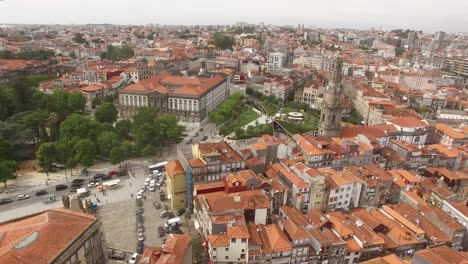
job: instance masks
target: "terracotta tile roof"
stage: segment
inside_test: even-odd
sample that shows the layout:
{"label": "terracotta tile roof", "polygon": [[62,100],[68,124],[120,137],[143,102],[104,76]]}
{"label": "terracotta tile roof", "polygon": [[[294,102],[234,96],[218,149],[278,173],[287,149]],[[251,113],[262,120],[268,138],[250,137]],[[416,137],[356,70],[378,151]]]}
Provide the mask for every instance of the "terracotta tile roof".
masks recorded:
{"label": "terracotta tile roof", "polygon": [[415,255],[423,259],[426,263],[443,264],[464,264],[468,263],[466,256],[463,252],[455,252],[450,248],[444,245],[445,246],[436,247],[420,250],[415,252]]}
{"label": "terracotta tile roof", "polygon": [[357,237],[365,246],[376,246],[383,245],[384,242],[382,238],[380,237],[366,225],[354,215],[348,215],[341,212],[336,211],[334,212],[329,212],[326,217],[333,223],[333,227],[336,232],[339,233],[340,237],[345,237],[349,235],[353,235]]}
{"label": "terracotta tile roof", "polygon": [[247,226],[249,234],[249,245],[254,245],[261,246],[263,243],[260,235],[255,224],[248,224]]}
{"label": "terracotta tile roof", "polygon": [[465,137],[464,133],[457,131],[454,129],[445,124],[441,123],[437,123],[435,126],[436,130],[437,130],[446,135],[452,138],[457,139],[464,139]]}
{"label": "terracotta tile roof", "polygon": [[253,166],[260,165],[264,164],[263,160],[258,157],[255,157],[251,158],[247,160],[246,161],[246,166]]}
{"label": "terracotta tile roof", "polygon": [[284,233],[277,224],[271,224],[269,225],[258,225],[259,231],[263,242],[263,246],[262,248],[263,252],[268,254],[285,251],[292,251],[292,246]]}
{"label": "terracotta tile roof", "polygon": [[333,169],[329,168],[319,168],[318,170],[321,174],[326,176],[325,178],[326,182],[330,184],[332,188],[336,188],[343,185],[353,183],[363,183],[363,181],[357,177],[349,173],[339,172]]}
{"label": "terracotta tile roof", "polygon": [[310,185],[292,171],[288,168],[286,168],[282,165],[279,163],[275,163],[277,164],[273,164],[272,167],[273,169],[279,172],[287,178],[295,187],[301,189],[310,187],[308,186]]}
{"label": "terracotta tile roof", "polygon": [[247,191],[235,193],[216,192],[204,194],[197,195],[197,198],[205,199],[208,204],[210,212],[220,212],[234,210],[238,210],[267,208],[270,209],[271,205],[266,195],[260,190],[251,190]]}
{"label": "terracotta tile roof", "polygon": [[300,240],[309,239],[311,236],[303,226],[300,226],[295,223],[290,219],[286,220],[281,221],[282,224],[285,231],[289,236],[292,240]]}
{"label": "terracotta tile roof", "polygon": [[206,165],[204,161],[201,159],[193,159],[189,160],[189,163],[190,167],[194,168],[199,167],[204,167]]}
{"label": "terracotta tile roof", "polygon": [[219,235],[208,235],[207,240],[208,238],[208,242],[211,247],[228,247],[230,244],[230,240],[227,234],[223,234]]}
{"label": "terracotta tile roof", "polygon": [[444,155],[449,158],[456,158],[461,152],[459,149],[445,146],[440,144],[434,144],[426,146],[428,147],[426,148],[431,151],[435,151],[439,153]]}
{"label": "terracotta tile roof", "polygon": [[245,220],[245,216],[240,214],[229,214],[225,215],[211,216],[210,218],[213,223],[220,224],[230,224],[232,223],[234,225],[245,225],[246,221]]}
{"label": "terracotta tile roof", "polygon": [[437,227],[435,226],[421,215],[414,209],[410,206],[406,204],[399,204],[395,205],[391,205],[390,207],[409,221],[419,227],[426,233],[426,237],[431,240],[436,244],[441,243],[445,243],[443,242],[450,243],[451,239]]}
{"label": "terracotta tile roof", "polygon": [[221,161],[226,162],[235,162],[242,161],[243,159],[227,142],[223,141],[218,141],[220,142],[210,143],[200,143],[198,144],[199,150],[202,155],[218,155]]}
{"label": "terracotta tile roof", "polygon": [[233,238],[244,238],[246,239],[250,237],[249,232],[247,226],[243,225],[244,226],[228,226],[227,229],[227,234],[230,239]]}
{"label": "terracotta tile roof", "polygon": [[172,160],[168,162],[165,167],[166,169],[166,175],[171,178],[172,178],[179,175],[185,175],[185,171],[182,166],[180,162],[177,160]]}
{"label": "terracotta tile roof", "polygon": [[[50,263],[66,249],[86,230],[97,220],[94,216],[61,208],[59,209],[50,209],[45,212],[34,215],[5,222],[0,225],[0,263],[16,263],[20,264],[41,263]],[[28,245],[17,249],[21,244],[37,232],[37,238]]]}
{"label": "terracotta tile roof", "polygon": [[169,73],[165,72],[141,81],[135,84],[130,85],[122,90],[121,93],[151,93],[156,92],[164,94],[179,95],[202,95],[221,82],[225,79],[218,75],[209,79],[205,79],[189,77],[184,77],[174,76]]}
{"label": "terracotta tile roof", "polygon": [[423,230],[415,224],[414,224],[406,219],[405,217],[394,210],[391,207],[387,206],[382,206],[382,210],[405,226],[413,232],[417,234],[425,234],[424,230]]}
{"label": "terracotta tile roof", "polygon": [[421,120],[415,117],[410,116],[406,116],[404,117],[399,117],[391,119],[386,122],[393,124],[394,124],[401,127],[409,127],[411,128],[422,127],[424,128],[429,126],[425,121],[421,121]]}
{"label": "terracotta tile roof", "polygon": [[394,254],[392,254],[387,256],[375,258],[367,261],[361,262],[363,264],[408,264],[408,263],[404,261]]}

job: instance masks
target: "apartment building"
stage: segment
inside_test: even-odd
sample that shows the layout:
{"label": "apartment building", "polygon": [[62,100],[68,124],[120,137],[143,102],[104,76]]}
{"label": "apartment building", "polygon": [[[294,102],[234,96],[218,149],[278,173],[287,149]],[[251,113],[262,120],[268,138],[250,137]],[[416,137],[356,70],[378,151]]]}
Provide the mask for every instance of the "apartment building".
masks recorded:
{"label": "apartment building", "polygon": [[282,69],[286,63],[286,62],[285,54],[283,53],[275,52],[277,53],[269,53],[268,56],[268,68],[269,70],[273,70]]}
{"label": "apartment building", "polygon": [[292,137],[296,142],[301,150],[304,161],[307,166],[315,168],[325,167],[330,166],[333,158],[333,151],[324,148],[324,146],[318,142],[312,137],[308,135],[302,135],[296,134]]}
{"label": "apartment building", "polygon": [[410,258],[414,251],[425,247],[424,232],[418,228],[418,231],[422,233],[421,237],[416,237],[416,235],[412,233],[412,230],[401,224],[383,211],[376,209],[371,209],[367,210],[363,208],[353,209],[353,213],[356,217],[370,228],[385,241],[384,248],[385,252],[394,254],[401,258]]}
{"label": "apartment building", "polygon": [[166,169],[166,176],[167,194],[171,208],[174,210],[185,208],[187,207],[186,199],[187,197],[186,178],[186,174],[184,169],[181,164],[178,160],[172,160],[167,163],[165,167]]}
{"label": "apartment building", "polygon": [[194,223],[196,228],[205,235],[225,232],[227,227],[247,223],[266,224],[271,210],[271,204],[267,195],[262,190],[250,190],[246,191],[230,193],[222,191],[200,194],[194,198]]}
{"label": "apartment building", "polygon": [[349,166],[344,168],[344,173],[348,173],[356,177],[357,177],[363,181],[363,185],[359,202],[360,206],[365,207],[371,206],[376,207],[386,204],[390,197],[390,192],[392,187],[393,179],[391,175],[387,172],[381,169],[376,165],[368,165],[360,167],[354,166]]}
{"label": "apartment building", "polygon": [[192,206],[192,200],[193,186],[196,184],[214,182],[222,180],[224,176],[232,172],[242,170],[246,168],[246,160],[240,153],[235,150],[225,141],[218,141],[220,142],[208,143],[202,143],[180,146],[177,149],[177,155],[178,159],[186,173],[186,181],[188,206]]}
{"label": "apartment building", "polygon": [[332,230],[348,244],[348,251],[345,257],[345,263],[351,264],[352,263],[358,263],[381,255],[384,249],[385,240],[371,229],[370,227],[365,224],[358,218],[354,215],[345,214],[338,211],[326,213],[326,216],[332,224]]}
{"label": "apartment building", "polygon": [[435,125],[435,129],[433,135],[433,141],[436,143],[442,144],[442,145],[450,147],[454,147],[466,145],[468,142],[468,136],[467,136],[462,132],[442,123],[438,123]]}
{"label": "apartment building", "polygon": [[3,242],[2,247],[3,252],[0,258],[1,263],[19,263],[23,264],[35,263],[40,264],[53,263],[62,264],[74,263],[97,264],[108,263],[107,256],[105,250],[107,246],[102,236],[101,223],[97,218],[91,215],[67,209],[58,208],[56,209],[50,209],[44,212],[16,219],[0,224],[0,236]]}
{"label": "apartment building", "polygon": [[192,264],[194,259],[193,253],[192,238],[190,235],[169,234],[166,238],[165,243],[160,247],[145,247],[143,251],[138,260],[137,264],[163,264],[167,263],[178,264]]}
{"label": "apartment building", "polygon": [[325,176],[326,192],[328,195],[326,201],[326,207],[328,210],[333,209],[339,209],[337,208],[348,209],[358,207],[361,195],[362,185],[363,187],[363,181],[357,177],[345,171],[343,172],[338,172],[332,169],[323,168],[318,170],[321,174]]}
{"label": "apartment building", "polygon": [[32,75],[38,75],[42,74],[43,75],[48,74],[49,66],[51,66],[51,62],[47,60],[43,61],[35,60],[12,60],[0,59],[0,83],[11,83],[18,79],[22,77],[26,77]]}

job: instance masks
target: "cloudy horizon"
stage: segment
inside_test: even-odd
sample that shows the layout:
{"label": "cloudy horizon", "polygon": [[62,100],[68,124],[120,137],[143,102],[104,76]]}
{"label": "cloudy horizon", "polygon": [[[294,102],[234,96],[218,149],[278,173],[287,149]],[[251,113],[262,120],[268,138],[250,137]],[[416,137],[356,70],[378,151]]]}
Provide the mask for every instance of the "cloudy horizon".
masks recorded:
{"label": "cloudy horizon", "polygon": [[0,2],[0,24],[130,24],[134,25],[157,24],[187,25],[206,24],[232,24],[239,21],[256,24],[262,21],[266,24],[285,25],[292,25],[303,24],[307,26],[312,26],[334,28],[354,28],[361,29],[380,28],[387,29],[406,28],[428,32],[442,31],[453,32],[468,32],[468,17],[465,13],[468,8],[468,0],[449,0],[445,1],[431,0],[414,0],[410,1],[400,0],[387,1],[357,0],[353,1],[333,0],[322,1],[312,0],[293,0],[289,2],[273,0],[268,1],[260,0],[255,2],[242,0],[230,3],[222,3],[222,1],[206,0],[193,1],[185,0],[166,1],[154,0],[111,1],[107,0],[82,0],[78,1],[64,0],[6,0]]}

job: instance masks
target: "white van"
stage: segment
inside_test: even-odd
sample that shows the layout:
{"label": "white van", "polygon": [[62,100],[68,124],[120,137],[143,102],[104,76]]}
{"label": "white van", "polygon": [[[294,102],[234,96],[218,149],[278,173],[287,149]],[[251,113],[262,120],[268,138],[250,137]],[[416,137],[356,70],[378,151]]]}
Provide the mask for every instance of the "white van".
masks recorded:
{"label": "white van", "polygon": [[179,226],[181,225],[180,218],[178,217],[174,218],[172,218],[166,221],[165,226],[166,228],[170,227],[174,227]]}

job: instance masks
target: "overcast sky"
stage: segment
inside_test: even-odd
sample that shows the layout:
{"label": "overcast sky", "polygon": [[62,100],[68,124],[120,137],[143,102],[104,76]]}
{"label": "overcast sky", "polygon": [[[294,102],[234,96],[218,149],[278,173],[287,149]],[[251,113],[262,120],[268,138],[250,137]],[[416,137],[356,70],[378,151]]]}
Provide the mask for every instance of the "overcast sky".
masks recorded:
{"label": "overcast sky", "polygon": [[245,21],[249,23],[284,24],[297,25],[298,23],[326,27],[343,27],[367,29],[371,27],[388,29],[397,28],[408,28],[422,30],[431,32],[441,30],[451,32],[468,32],[468,0],[312,0],[236,0],[232,1],[220,0],[73,0],[2,0],[0,4],[0,24],[5,23],[71,24],[96,23],[129,24],[231,24],[237,21]]}

